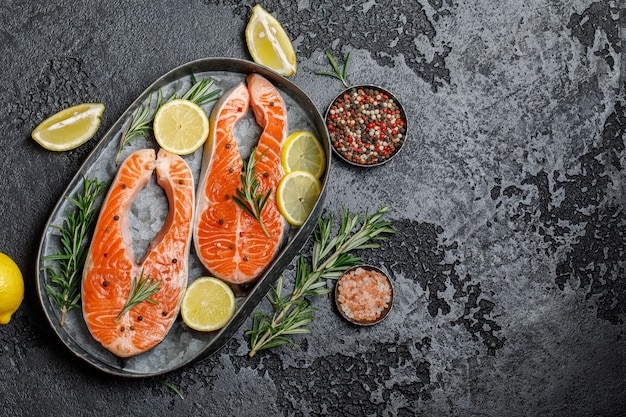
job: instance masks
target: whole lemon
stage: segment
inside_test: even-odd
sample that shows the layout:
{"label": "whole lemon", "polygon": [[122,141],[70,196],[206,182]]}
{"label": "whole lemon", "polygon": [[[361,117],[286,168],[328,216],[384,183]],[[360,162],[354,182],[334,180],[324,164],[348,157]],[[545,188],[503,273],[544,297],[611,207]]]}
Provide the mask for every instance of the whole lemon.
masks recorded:
{"label": "whole lemon", "polygon": [[11,316],[19,307],[24,297],[24,283],[22,274],[18,266],[10,257],[5,254],[0,252],[0,324],[5,324],[9,323]]}

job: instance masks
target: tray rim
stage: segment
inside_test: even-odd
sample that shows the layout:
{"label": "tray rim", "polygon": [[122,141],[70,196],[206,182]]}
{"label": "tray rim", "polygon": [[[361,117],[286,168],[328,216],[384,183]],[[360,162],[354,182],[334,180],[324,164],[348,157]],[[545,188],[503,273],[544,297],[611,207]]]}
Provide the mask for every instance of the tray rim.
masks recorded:
{"label": "tray rim", "polygon": [[[180,65],[166,72],[150,84],[126,109],[104,134],[85,159],[74,176],[70,181],[49,215],[44,227],[38,248],[36,262],[36,286],[38,298],[47,321],[62,344],[76,356],[93,367],[109,375],[133,378],[151,377],[168,373],[201,362],[224,346],[247,319],[280,275],[302,248],[313,231],[322,212],[327,192],[327,186],[331,171],[332,152],[329,137],[324,118],[308,95],[295,84],[277,73],[267,68],[243,59],[224,57],[209,57],[194,60]],[[97,161],[99,152],[113,140],[136,110],[149,97],[161,87],[183,77],[210,71],[238,73],[243,75],[257,73],[267,78],[278,88],[296,100],[317,130],[326,152],[326,163],[325,172],[322,178],[322,191],[309,217],[282,248],[242,302],[230,323],[221,330],[216,331],[215,337],[205,347],[201,353],[181,364],[165,369],[156,369],[149,372],[136,372],[126,370],[122,367],[115,367],[94,357],[82,347],[79,342],[69,336],[48,312],[47,306],[51,303],[45,289],[44,278],[42,272],[42,256],[48,231],[67,198],[83,179],[82,174]]]}

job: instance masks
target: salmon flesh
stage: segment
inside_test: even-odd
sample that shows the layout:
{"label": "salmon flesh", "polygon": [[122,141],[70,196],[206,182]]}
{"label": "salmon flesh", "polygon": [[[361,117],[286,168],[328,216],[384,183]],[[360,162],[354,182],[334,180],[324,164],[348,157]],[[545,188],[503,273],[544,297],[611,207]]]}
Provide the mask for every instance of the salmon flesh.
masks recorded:
{"label": "salmon flesh", "polygon": [[[160,150],[157,156],[153,149],[143,149],[133,153],[121,164],[101,208],[85,263],[82,280],[82,310],[87,327],[95,339],[116,356],[126,358],[142,353],[154,347],[164,339],[177,316],[188,278],[188,267],[195,205],[193,175],[187,163],[179,156]],[[149,182],[155,170],[158,184],[163,188],[169,203],[169,211],[163,227],[150,244],[143,259],[138,261],[133,252],[133,245],[128,222],[128,214],[137,195]],[[158,291],[120,316],[130,296],[132,281],[142,279],[160,283]]]}
{"label": "salmon flesh", "polygon": [[[197,256],[205,267],[214,275],[235,287],[252,283],[257,279],[277,254],[288,226],[278,209],[275,199],[275,191],[284,173],[281,164],[281,147],[287,133],[287,112],[286,105],[280,93],[267,79],[257,74],[251,74],[242,82],[233,87],[223,95],[213,108],[210,119],[211,128],[209,137],[204,146],[203,160],[197,193],[196,217],[194,231],[194,242]],[[257,123],[263,130],[257,144],[255,173],[260,184],[260,193],[265,194],[271,190],[270,197],[261,212],[261,218],[268,232],[267,236],[256,219],[239,207],[232,197],[242,188],[241,178],[243,162],[234,132],[236,123],[246,115],[250,107],[253,112]]]}

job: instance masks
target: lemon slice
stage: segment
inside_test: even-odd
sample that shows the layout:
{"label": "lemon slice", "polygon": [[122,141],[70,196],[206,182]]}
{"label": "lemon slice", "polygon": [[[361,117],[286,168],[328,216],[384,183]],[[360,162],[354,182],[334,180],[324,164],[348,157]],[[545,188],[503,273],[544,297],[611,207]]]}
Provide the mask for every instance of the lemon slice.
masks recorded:
{"label": "lemon slice", "polygon": [[296,55],[291,41],[279,21],[259,5],[255,5],[252,10],[252,14],[246,28],[245,33],[247,45],[250,53],[254,61],[259,64],[263,65],[285,76],[295,75],[296,71]]}
{"label": "lemon slice", "polygon": [[39,124],[31,133],[31,137],[42,146],[47,149],[53,151],[67,151],[78,147],[93,137],[97,131],[100,125],[100,118],[105,108],[103,104],[99,103],[83,103],[62,110],[49,117]]}
{"label": "lemon slice", "polygon": [[230,287],[222,281],[213,277],[203,277],[195,279],[187,288],[181,306],[181,315],[183,320],[186,325],[195,330],[207,332],[217,330],[225,326],[234,314],[236,303],[234,294]]}
{"label": "lemon slice", "polygon": [[277,188],[276,195],[276,199],[279,210],[288,222],[295,226],[301,226],[304,222],[310,213],[318,199],[322,188],[319,179],[310,173],[305,171],[293,171],[282,178]]}
{"label": "lemon slice", "polygon": [[311,131],[297,131],[288,136],[282,148],[281,155],[281,163],[286,173],[299,170],[309,172],[317,178],[320,178],[325,168],[325,152],[318,138]]}
{"label": "lemon slice", "polygon": [[202,146],[206,140],[209,134],[209,120],[204,110],[199,106],[191,101],[183,99],[174,99],[163,104],[154,116],[153,129],[156,140],[161,147],[169,152],[180,155],[184,155],[192,153]]}
{"label": "lemon slice", "polygon": [[0,252],[0,324],[8,324],[12,316],[22,303],[24,296],[24,283],[22,274],[17,264],[7,255]]}

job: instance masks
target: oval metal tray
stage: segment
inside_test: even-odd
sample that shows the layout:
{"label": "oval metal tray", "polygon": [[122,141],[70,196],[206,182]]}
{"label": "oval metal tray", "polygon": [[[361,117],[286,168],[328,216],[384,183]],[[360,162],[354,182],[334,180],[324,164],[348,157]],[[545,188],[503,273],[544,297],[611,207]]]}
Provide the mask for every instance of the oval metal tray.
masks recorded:
{"label": "oval metal tray", "polygon": [[[148,377],[166,373],[207,358],[225,344],[247,319],[279,276],[301,249],[316,225],[323,208],[331,164],[331,148],[324,120],[310,98],[294,84],[274,72],[248,61],[228,58],[206,58],[187,63],[166,73],[147,88],[113,125],[92,151],[68,186],[63,196],[54,209],[45,227],[37,257],[37,291],[43,310],[50,324],[62,342],[73,354],[108,374],[127,377]],[[60,325],[60,311],[46,292],[45,287],[50,281],[43,258],[56,253],[60,247],[59,231],[54,227],[62,224],[67,211],[74,208],[67,198],[76,196],[83,186],[85,177],[109,181],[116,173],[115,157],[124,127],[142,105],[155,104],[158,90],[167,98],[174,91],[185,92],[191,85],[191,77],[214,79],[214,87],[224,92],[253,72],[261,74],[272,82],[281,92],[287,104],[289,133],[298,130],[310,130],[320,138],[326,152],[326,166],[322,181],[322,192],[311,214],[301,227],[290,229],[288,236],[275,259],[246,295],[238,295],[235,315],[227,326],[218,331],[207,333],[198,332],[187,328],[179,317],[165,339],[152,350],[126,360],[116,357],[101,346],[90,334],[83,319],[81,309],[73,309],[66,315],[64,327]],[[167,209],[167,201],[160,187],[151,182],[139,195],[132,208],[129,220],[135,253],[139,254],[160,228]],[[256,143],[260,130],[251,113],[237,124],[235,132],[243,156],[246,160],[251,149]],[[152,136],[137,140],[123,150],[120,161],[137,148],[158,147]],[[192,248],[189,271],[189,281],[209,273],[203,269]],[[183,157],[193,170],[196,184],[200,169],[202,153],[202,149]],[[215,102],[202,106],[209,115]]]}

